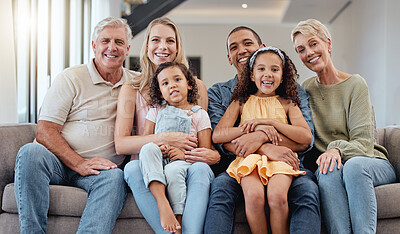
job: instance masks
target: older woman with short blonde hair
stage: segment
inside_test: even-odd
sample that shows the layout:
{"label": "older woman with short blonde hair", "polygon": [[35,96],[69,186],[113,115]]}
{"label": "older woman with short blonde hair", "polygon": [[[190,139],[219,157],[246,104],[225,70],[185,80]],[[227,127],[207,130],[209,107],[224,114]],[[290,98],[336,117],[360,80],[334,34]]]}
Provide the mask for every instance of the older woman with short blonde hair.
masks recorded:
{"label": "older woman with short blonde hair", "polygon": [[304,81],[302,85],[309,96],[309,101],[315,128],[314,154],[308,156],[314,156],[318,167],[316,174],[319,185],[321,200],[322,215],[324,219],[329,233],[375,233],[377,222],[377,206],[374,188],[376,186],[395,182],[396,178],[394,169],[387,159],[387,150],[376,143],[373,133],[373,113],[366,81],[358,74],[349,74],[336,69],[333,63],[331,55],[333,46],[331,36],[327,28],[320,21],[313,19],[299,22],[292,32],[292,40],[296,51],[304,65],[317,75]]}

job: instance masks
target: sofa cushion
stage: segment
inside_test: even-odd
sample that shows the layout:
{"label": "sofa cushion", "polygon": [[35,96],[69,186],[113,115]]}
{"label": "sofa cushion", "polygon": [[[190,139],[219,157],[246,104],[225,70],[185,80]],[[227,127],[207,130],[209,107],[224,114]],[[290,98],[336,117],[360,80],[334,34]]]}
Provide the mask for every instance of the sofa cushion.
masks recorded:
{"label": "sofa cushion", "polygon": [[377,201],[378,219],[396,218],[400,217],[400,195],[399,197],[400,191],[400,183],[396,183],[392,184],[389,184],[375,187],[375,190]]}
{"label": "sofa cushion", "polygon": [[[14,180],[14,172],[15,160],[17,153],[21,146],[27,143],[32,142],[35,137],[36,133],[36,124],[0,124],[0,162],[0,197],[1,197],[5,187],[8,183],[12,183]],[[2,205],[0,199],[0,206]]]}
{"label": "sofa cushion", "polygon": [[[87,194],[84,190],[77,188],[66,186],[55,185],[51,185],[49,193],[50,193],[50,198],[49,215],[79,216],[81,216],[87,201]],[[3,197],[3,205],[2,209],[9,213],[18,213],[14,190],[14,183],[6,185]]]}
{"label": "sofa cushion", "polygon": [[[87,193],[83,189],[68,186],[54,185],[50,185],[50,198],[49,215],[61,216],[65,216],[80,217],[82,214],[86,204],[87,200]],[[2,209],[3,211],[16,214],[18,213],[14,190],[14,184],[12,183],[6,186],[4,191]],[[143,218],[141,213],[137,206],[133,196],[129,191],[126,203],[119,217],[120,218]]]}
{"label": "sofa cushion", "polygon": [[[80,217],[83,211],[87,201],[87,194],[84,190],[77,188],[68,186],[52,185],[50,187],[50,200],[49,215],[56,215]],[[378,213],[378,219],[395,218],[400,217],[400,207],[397,205],[400,204],[400,196],[396,196],[400,193],[400,183],[377,186],[375,189],[377,199]],[[3,211],[16,214],[18,213],[14,190],[14,183],[6,185],[4,192],[2,208]],[[120,218],[143,218],[141,213],[136,204],[131,192],[129,192],[126,203],[119,217]],[[236,211],[235,220],[237,222],[246,222],[245,210],[243,202],[238,202]]]}

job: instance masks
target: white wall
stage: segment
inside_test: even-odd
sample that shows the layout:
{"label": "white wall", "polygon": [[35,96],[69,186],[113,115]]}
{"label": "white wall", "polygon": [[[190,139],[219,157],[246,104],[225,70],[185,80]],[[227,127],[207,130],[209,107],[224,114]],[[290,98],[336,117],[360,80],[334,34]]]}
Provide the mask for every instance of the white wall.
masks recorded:
{"label": "white wall", "polygon": [[400,18],[398,11],[400,7],[400,2],[396,0],[383,0],[379,1],[369,0],[354,0],[350,5],[334,22],[330,27],[333,39],[333,50],[332,52],[335,65],[339,69],[351,73],[358,73],[365,78],[368,84],[372,103],[375,109],[375,114],[378,127],[395,124],[400,124],[400,108],[398,108],[400,99],[400,80],[398,68],[398,64],[400,51],[398,40],[400,36],[400,29],[398,25]]}
{"label": "white wall", "polygon": [[0,123],[16,123],[18,119],[17,116],[17,103],[16,82],[15,61],[13,35],[13,25],[9,22],[12,22],[12,0],[6,0],[0,2],[0,27],[2,32],[2,36],[0,38],[0,51],[2,52],[2,56],[0,56],[0,79],[1,83],[0,88]]}
{"label": "white wall", "polygon": [[400,125],[400,80],[399,59],[400,53],[400,46],[399,42],[400,34],[400,25],[399,27],[400,17],[399,11],[400,7],[400,1],[396,0],[391,0],[387,2],[386,9],[386,34],[387,32],[386,41],[386,76],[387,80],[386,82],[386,86],[384,90],[377,91],[377,95],[383,95],[386,93],[385,97],[386,111],[385,116],[385,120],[381,126],[385,125],[392,124]]}

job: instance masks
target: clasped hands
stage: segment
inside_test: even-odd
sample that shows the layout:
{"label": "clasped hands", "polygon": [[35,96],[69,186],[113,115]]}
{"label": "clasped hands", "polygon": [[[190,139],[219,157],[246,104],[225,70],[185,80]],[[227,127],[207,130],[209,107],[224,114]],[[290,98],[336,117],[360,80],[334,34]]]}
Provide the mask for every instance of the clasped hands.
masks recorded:
{"label": "clasped hands", "polygon": [[245,121],[238,126],[240,127],[242,132],[247,133],[253,132],[256,131],[262,131],[267,137],[270,143],[275,144],[273,145],[278,145],[280,141],[282,141],[276,129],[272,124],[274,120],[268,119],[252,119],[254,120],[249,120]]}
{"label": "clasped hands", "polygon": [[162,145],[159,147],[162,153],[164,158],[169,158],[173,161],[178,160],[185,160],[185,156],[184,152],[180,149],[169,145]]}
{"label": "clasped hands", "polygon": [[[176,148],[171,155],[175,155],[175,158],[172,160],[180,159],[184,160],[190,163],[203,162],[209,165],[212,165],[218,163],[221,157],[218,151],[207,148],[197,147],[198,142],[197,137],[193,134],[182,133],[174,132],[167,133],[162,133],[162,136],[165,137],[164,143],[159,146],[166,145],[173,146]],[[181,154],[177,151],[183,152],[184,156],[182,159],[181,156],[177,156],[177,154]]]}
{"label": "clasped hands", "polygon": [[[279,142],[282,141],[282,140],[274,126],[271,125],[273,120],[267,119],[252,119],[254,120],[249,120],[245,121],[239,125],[239,127],[243,133],[251,133],[257,131],[264,133],[267,138],[267,142],[269,142],[274,145],[279,145]],[[236,147],[236,153],[237,155],[245,157],[252,153],[258,150],[253,148],[256,146],[250,147],[253,150],[243,149],[238,142],[240,141],[236,140],[242,137],[240,137],[236,139],[231,142],[234,143]],[[265,138],[261,136],[261,139]],[[247,142],[245,143],[249,143],[251,142]]]}
{"label": "clasped hands", "polygon": [[[266,120],[269,121],[268,119],[255,119],[253,120],[245,121],[240,125],[242,132],[247,133],[230,142],[234,144],[235,150],[235,154],[242,157],[246,157],[251,154],[256,152],[267,156],[271,160],[284,162],[292,166],[295,170],[299,169],[299,165],[300,161],[295,154],[290,148],[283,146],[278,145],[282,140],[277,131],[274,127],[270,125],[266,125]],[[265,143],[271,143],[269,144],[263,144]]]}

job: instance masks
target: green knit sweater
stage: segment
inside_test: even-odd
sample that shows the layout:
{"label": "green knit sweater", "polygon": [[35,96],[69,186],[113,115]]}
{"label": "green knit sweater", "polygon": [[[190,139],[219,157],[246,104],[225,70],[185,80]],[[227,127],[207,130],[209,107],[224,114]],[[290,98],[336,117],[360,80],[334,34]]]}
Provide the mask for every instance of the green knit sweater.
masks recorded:
{"label": "green knit sweater", "polygon": [[314,145],[319,151],[324,152],[332,148],[338,149],[344,162],[354,156],[360,156],[377,157],[387,159],[387,152],[385,148],[377,144],[374,138],[373,131],[374,126],[372,108],[369,96],[368,87],[364,79],[359,75],[354,75],[337,84],[331,85],[324,85],[317,82],[317,77],[312,77],[304,81],[302,85],[309,96],[309,101],[315,128],[315,141]]}

